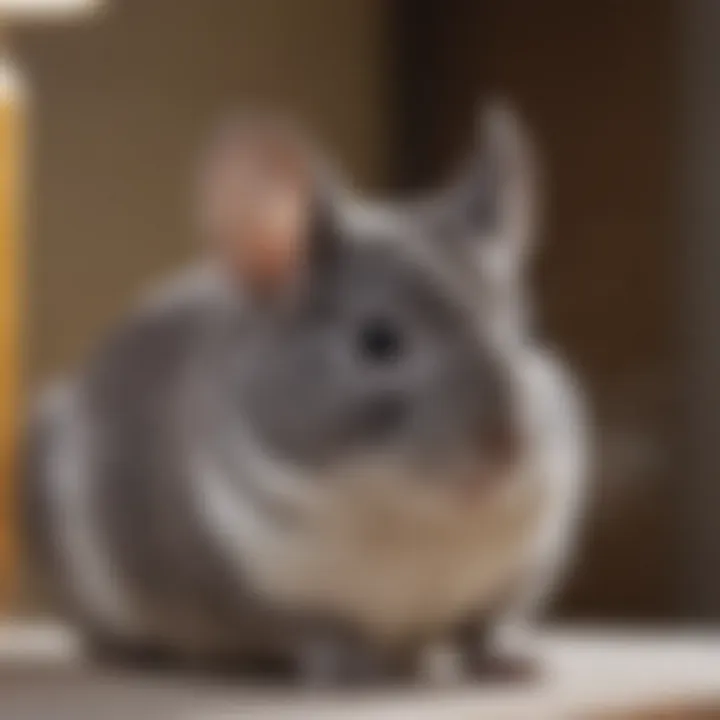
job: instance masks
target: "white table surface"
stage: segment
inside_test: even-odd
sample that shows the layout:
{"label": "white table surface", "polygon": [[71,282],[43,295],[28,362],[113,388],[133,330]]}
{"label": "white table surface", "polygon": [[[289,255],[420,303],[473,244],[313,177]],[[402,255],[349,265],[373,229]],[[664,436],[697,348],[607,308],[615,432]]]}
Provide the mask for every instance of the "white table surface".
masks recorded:
{"label": "white table surface", "polygon": [[[531,638],[544,669],[541,680],[523,685],[388,690],[369,693],[317,695],[308,692],[267,690],[228,680],[112,672],[88,665],[79,654],[72,634],[53,625],[6,624],[0,627],[0,720],[84,720],[88,718],[131,720],[174,718],[181,720],[231,720],[235,718],[333,720],[483,720],[536,720],[565,718],[626,717],[623,711],[672,704],[717,702],[720,719],[720,632],[666,633],[612,631],[604,628],[547,630]],[[670,716],[685,720],[685,714]]]}

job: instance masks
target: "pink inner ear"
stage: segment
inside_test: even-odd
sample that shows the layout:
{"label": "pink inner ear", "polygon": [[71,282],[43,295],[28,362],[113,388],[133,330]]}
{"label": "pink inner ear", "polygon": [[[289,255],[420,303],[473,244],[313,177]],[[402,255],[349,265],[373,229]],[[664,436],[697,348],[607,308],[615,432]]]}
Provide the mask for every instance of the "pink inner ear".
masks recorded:
{"label": "pink inner ear", "polygon": [[305,241],[307,203],[302,194],[295,189],[291,190],[274,189],[265,196],[261,196],[252,211],[253,217],[248,219],[244,239],[236,250],[236,267],[247,282],[257,290],[265,292],[276,291],[294,278],[301,264]]}
{"label": "pink inner ear", "polygon": [[206,230],[226,262],[245,285],[262,293],[273,292],[290,282],[299,269],[305,246],[311,199],[311,170],[308,152],[300,141],[286,131],[259,125],[253,128],[241,128],[223,139],[211,157],[203,196],[203,217]]}

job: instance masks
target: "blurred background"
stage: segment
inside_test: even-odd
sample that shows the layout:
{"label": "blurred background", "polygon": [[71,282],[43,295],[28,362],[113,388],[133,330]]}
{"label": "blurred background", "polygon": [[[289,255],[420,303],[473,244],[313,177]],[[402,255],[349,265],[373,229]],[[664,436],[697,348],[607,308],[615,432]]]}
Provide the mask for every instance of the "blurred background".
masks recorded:
{"label": "blurred background", "polygon": [[548,194],[541,250],[533,275],[541,332],[568,358],[586,385],[598,429],[594,496],[576,563],[553,611],[558,616],[653,622],[720,617],[720,436],[713,437],[720,422],[720,260],[720,207],[720,109],[720,1],[702,0],[107,0],[101,12],[78,23],[12,27],[10,40],[31,92],[26,260],[24,274],[26,392],[81,358],[145,285],[194,254],[190,204],[195,159],[211,125],[231,107],[258,103],[275,105],[304,120],[368,193],[404,192],[438,182],[468,146],[478,102],[500,95],[514,103],[532,128],[545,160]]}

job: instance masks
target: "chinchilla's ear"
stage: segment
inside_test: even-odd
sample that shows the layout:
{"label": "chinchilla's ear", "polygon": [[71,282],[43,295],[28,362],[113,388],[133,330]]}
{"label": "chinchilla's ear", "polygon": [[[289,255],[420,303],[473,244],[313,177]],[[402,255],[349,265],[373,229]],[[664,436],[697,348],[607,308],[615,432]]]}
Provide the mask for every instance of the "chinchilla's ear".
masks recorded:
{"label": "chinchilla's ear", "polygon": [[449,209],[461,234],[478,243],[483,252],[492,251],[510,265],[520,264],[533,246],[539,223],[539,170],[535,149],[523,124],[516,113],[504,103],[494,102],[485,107],[479,115],[477,137],[472,155],[459,180],[454,183],[450,195]]}
{"label": "chinchilla's ear", "polygon": [[256,295],[273,296],[294,281],[309,259],[317,216],[320,167],[316,151],[296,127],[275,117],[265,116],[248,116],[234,119],[224,125],[216,135],[202,165],[199,189],[199,220],[202,233],[212,249],[247,290]]}

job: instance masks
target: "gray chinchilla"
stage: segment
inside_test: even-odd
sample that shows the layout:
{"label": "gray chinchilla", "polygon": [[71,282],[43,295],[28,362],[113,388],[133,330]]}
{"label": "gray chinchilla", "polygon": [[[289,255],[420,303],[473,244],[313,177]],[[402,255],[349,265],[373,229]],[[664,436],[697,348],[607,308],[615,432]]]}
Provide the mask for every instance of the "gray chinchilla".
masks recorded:
{"label": "gray chinchilla", "polygon": [[460,670],[479,675],[492,669],[494,630],[533,611],[563,564],[579,511],[585,461],[585,424],[574,384],[529,328],[524,275],[538,219],[538,180],[534,152],[515,114],[496,104],[482,114],[479,147],[452,184],[422,200],[381,204],[358,199],[294,127],[274,119],[251,117],[228,124],[214,142],[200,172],[198,214],[209,256],[147,297],[74,378],[43,395],[28,435],[26,512],[32,558],[53,598],[96,648],[124,658],[156,653],[198,663],[231,662],[249,669],[265,662],[297,672],[304,679],[334,683],[425,672],[434,647],[451,647]]}

